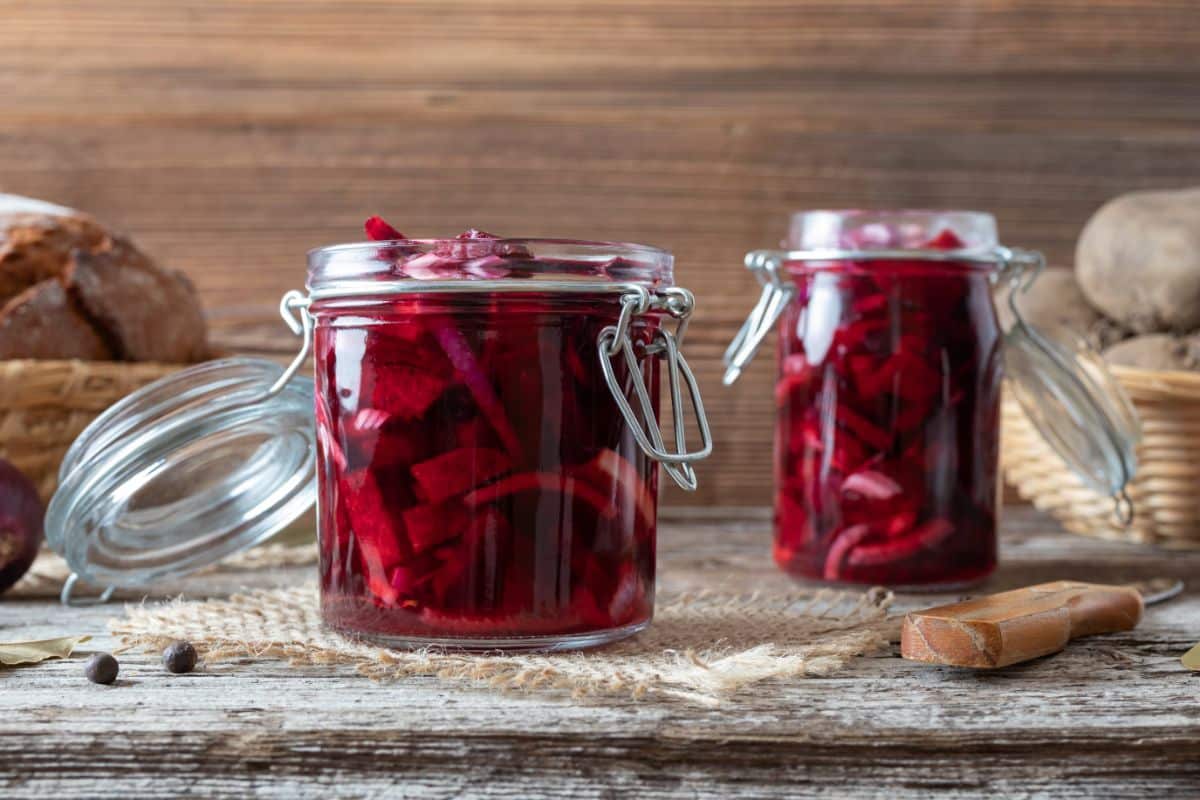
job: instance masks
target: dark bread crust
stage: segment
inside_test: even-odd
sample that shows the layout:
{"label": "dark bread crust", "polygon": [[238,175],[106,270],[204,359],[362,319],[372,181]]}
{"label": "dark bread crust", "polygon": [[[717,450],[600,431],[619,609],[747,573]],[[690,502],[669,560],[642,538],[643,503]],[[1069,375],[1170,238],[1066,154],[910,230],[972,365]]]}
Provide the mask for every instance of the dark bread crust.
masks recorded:
{"label": "dark bread crust", "polygon": [[104,338],[97,332],[70,293],[57,278],[50,278],[31,287],[7,302],[0,311],[0,359],[32,358],[37,359],[77,359],[93,361],[112,360],[114,355]]}
{"label": "dark bread crust", "polygon": [[65,276],[87,314],[106,332],[116,351],[117,357],[124,360],[184,363],[202,360],[207,354],[205,324],[192,284],[179,272],[159,268],[126,240],[117,238],[109,251],[94,253],[78,250],[73,253]]}
{"label": "dark bread crust", "polygon": [[179,272],[161,268],[125,238],[112,234],[89,217],[25,213],[0,215],[0,358],[69,358],[192,363],[209,357],[206,326],[193,285]]}
{"label": "dark bread crust", "polygon": [[111,246],[109,234],[98,223],[84,216],[63,217],[41,214],[21,214],[0,216],[0,305],[4,304],[30,287],[47,279],[61,277],[64,273],[73,250],[99,251]]}

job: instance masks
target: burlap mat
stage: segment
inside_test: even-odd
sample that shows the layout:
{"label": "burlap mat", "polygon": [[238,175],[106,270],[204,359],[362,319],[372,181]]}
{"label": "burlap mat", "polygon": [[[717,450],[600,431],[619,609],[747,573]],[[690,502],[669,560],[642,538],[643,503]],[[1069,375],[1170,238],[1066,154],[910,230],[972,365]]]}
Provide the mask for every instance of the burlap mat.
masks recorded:
{"label": "burlap mat", "polygon": [[771,596],[706,593],[660,597],[652,626],[633,639],[594,651],[558,654],[468,654],[433,650],[393,651],[350,641],[322,627],[315,586],[250,592],[224,600],[171,602],[127,607],[125,617],[109,622],[113,633],[125,648],[158,650],[174,639],[191,640],[207,663],[246,658],[283,659],[296,664],[346,664],[377,680],[430,675],[447,681],[509,690],[570,692],[573,696],[626,695],[638,698],[676,698],[712,706],[761,681],[830,675],[854,657],[880,651],[897,633],[897,622],[886,618],[892,595],[878,588],[861,594],[823,589]]}

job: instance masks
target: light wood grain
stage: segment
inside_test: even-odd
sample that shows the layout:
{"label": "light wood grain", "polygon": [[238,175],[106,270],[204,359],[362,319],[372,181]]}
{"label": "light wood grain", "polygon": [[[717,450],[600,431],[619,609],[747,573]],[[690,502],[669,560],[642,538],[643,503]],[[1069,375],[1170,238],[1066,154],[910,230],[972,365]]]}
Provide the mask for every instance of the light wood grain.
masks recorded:
{"label": "light wood grain", "polygon": [[901,635],[901,654],[903,658],[935,664],[976,668],[994,668],[1008,666],[1061,651],[1073,638],[1131,630],[1141,621],[1144,608],[1141,597],[1135,588],[1070,581],[1055,581],[908,613],[904,619]]}
{"label": "light wood grain", "polygon": [[[85,683],[80,659],[0,672],[0,794],[7,798],[244,797],[670,797],[927,796],[1187,797],[1200,785],[1200,683],[1178,661],[1197,636],[1200,596],[1191,588],[1172,602],[1150,607],[1141,626],[1130,632],[1079,640],[1058,655],[986,674],[918,664],[890,656],[861,660],[833,678],[765,684],[717,709],[622,700],[581,703],[563,697],[507,695],[450,688],[429,678],[380,685],[345,671],[262,662],[220,665],[186,677],[168,677],[153,657],[126,654],[120,684],[109,689]],[[1200,569],[1200,555],[1160,554],[1130,545],[1070,538],[1034,511],[1009,511],[1002,540],[1003,567],[984,592],[1062,577],[1117,582],[1159,575],[1193,578]],[[769,561],[768,515],[763,512],[695,510],[666,519],[661,536],[661,582],[668,589],[733,586],[773,592],[791,584]],[[48,601],[0,602],[0,635],[15,638],[94,632],[98,648],[111,646],[102,632],[113,607],[68,612]],[[264,574],[209,575],[161,591],[223,595],[241,586],[309,580],[309,568]],[[900,598],[899,611],[932,605],[939,596],[910,595]]]}
{"label": "light wood grain", "polygon": [[472,225],[502,233],[646,241],[677,253],[679,282],[697,291],[701,307],[689,346],[717,425],[717,459],[704,467],[698,495],[669,494],[670,503],[760,503],[770,499],[769,351],[733,390],[719,387],[718,355],[752,300],[753,281],[739,266],[743,251],[777,242],[791,210],[804,207],[907,206],[982,208],[996,212],[1008,243],[1045,249],[1056,263],[1068,263],[1077,231],[1092,210],[1118,191],[1199,183],[1200,13],[1189,0],[1005,0],[820,2],[809,0],[553,2],[549,0],[401,2],[289,0],[128,0],[0,0],[0,188],[83,207],[135,233],[151,251],[190,273],[217,319],[234,316],[261,330],[274,350],[287,347],[287,334],[272,318],[277,296],[302,282],[305,249],[357,237],[362,218],[382,212],[411,235],[451,234]]}

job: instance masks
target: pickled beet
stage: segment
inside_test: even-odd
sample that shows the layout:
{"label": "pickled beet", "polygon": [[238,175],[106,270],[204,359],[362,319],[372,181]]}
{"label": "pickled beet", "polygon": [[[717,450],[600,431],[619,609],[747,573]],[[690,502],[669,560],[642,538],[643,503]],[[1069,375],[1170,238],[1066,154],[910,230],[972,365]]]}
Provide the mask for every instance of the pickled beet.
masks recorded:
{"label": "pickled beet", "polygon": [[[776,399],[778,408],[776,559],[788,572],[827,580],[905,586],[950,586],[971,583],[992,572],[996,557],[997,441],[1000,374],[1000,339],[990,298],[987,272],[976,263],[876,259],[809,266],[798,263],[788,266],[802,302],[793,303],[783,317]],[[963,245],[948,228],[924,243],[925,248],[951,250]],[[866,225],[859,232],[890,246],[894,236]]]}
{"label": "pickled beet", "polygon": [[401,240],[407,238],[379,216],[372,216],[365,221],[364,225],[364,229],[369,239],[374,241]]}
{"label": "pickled beet", "polygon": [[[462,641],[571,636],[635,625],[649,620],[653,601],[657,472],[618,413],[596,359],[600,330],[616,322],[621,307],[612,294],[541,292],[532,280],[526,292],[392,293],[347,313],[314,308],[318,438],[320,446],[321,583],[324,618],[336,629],[385,641],[432,639]],[[455,239],[417,247],[401,244],[378,253],[398,277],[420,280],[516,279],[538,261],[525,246],[472,230]],[[645,340],[660,322],[654,313],[637,318],[632,334]],[[366,226],[369,236],[395,239],[396,230],[377,218]],[[643,376],[657,404],[657,361],[647,358]],[[628,268],[618,260],[596,264],[594,276],[604,278]],[[616,362],[618,380],[627,387],[632,377]]]}
{"label": "pickled beet", "polygon": [[36,557],[43,538],[43,508],[36,489],[29,479],[8,462],[0,459],[0,593],[4,592],[19,580],[29,569]]}

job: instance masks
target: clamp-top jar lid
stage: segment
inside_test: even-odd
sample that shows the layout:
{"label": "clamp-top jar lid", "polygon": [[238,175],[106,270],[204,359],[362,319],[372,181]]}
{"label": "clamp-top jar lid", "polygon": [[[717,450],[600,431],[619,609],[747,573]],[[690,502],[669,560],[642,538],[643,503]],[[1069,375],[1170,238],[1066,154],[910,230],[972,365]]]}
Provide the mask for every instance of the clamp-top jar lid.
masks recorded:
{"label": "clamp-top jar lid", "polygon": [[1041,253],[1000,245],[993,215],[969,211],[841,211],[819,210],[794,213],[784,249],[751,251],[744,261],[763,287],[760,298],[725,354],[725,384],[734,383],[796,295],[789,273],[844,268],[867,270],[879,262],[951,263],[989,271],[993,282],[1004,285],[1015,322],[1005,334],[1005,362],[1011,390],[1034,426],[1077,475],[1091,488],[1115,498],[1118,517],[1128,522],[1133,510],[1125,489],[1137,469],[1135,447],[1141,435],[1134,407],[1100,357],[1082,338],[1063,328],[1039,329],[1027,323],[1015,302],[1043,270],[1045,263]]}
{"label": "clamp-top jar lid", "polygon": [[[597,343],[597,357],[620,413],[633,423],[636,442],[684,489],[696,488],[692,463],[711,452],[711,439],[696,380],[678,348],[694,303],[691,292],[672,285],[671,254],[641,245],[560,240],[461,237],[457,239],[380,241],[323,247],[309,253],[308,293],[288,292],[281,301],[281,314],[303,345],[287,368],[260,359],[230,358],[194,366],[142,388],[101,414],[78,438],[62,463],[59,486],[46,517],[47,540],[74,571],[64,586],[62,600],[69,603],[77,580],[108,588],[101,599],[109,597],[114,587],[136,587],[195,571],[267,539],[307,511],[315,500],[317,451],[313,379],[296,375],[308,359],[312,342],[311,306],[349,304],[401,294],[546,292],[611,294],[621,308],[618,323],[605,329]],[[613,358],[633,364],[646,355],[666,360],[675,418],[673,446],[668,446],[650,408],[648,388],[638,380],[633,385],[637,411],[614,377]],[[659,328],[652,343],[633,343],[629,332],[634,317],[654,311],[676,320],[675,331]],[[687,388],[702,440],[699,449],[687,449],[683,389]]]}
{"label": "clamp-top jar lid", "polygon": [[76,580],[107,587],[106,600],[114,587],[140,586],[192,572],[265,540],[303,514],[314,503],[316,450],[312,421],[313,385],[311,378],[294,376],[301,359],[288,370],[262,359],[233,358],[204,363],[159,380],[124,398],[93,421],[71,446],[60,467],[59,486],[48,508],[45,527],[48,544],[65,558],[73,572],[62,593],[68,603]]}

